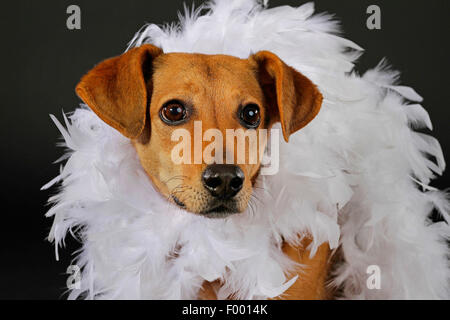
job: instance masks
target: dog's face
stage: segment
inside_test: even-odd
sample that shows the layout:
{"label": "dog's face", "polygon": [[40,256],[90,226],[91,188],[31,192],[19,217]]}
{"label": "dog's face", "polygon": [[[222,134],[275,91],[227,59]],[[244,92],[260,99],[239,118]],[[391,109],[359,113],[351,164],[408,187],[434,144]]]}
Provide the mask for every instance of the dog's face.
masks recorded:
{"label": "dog's face", "polygon": [[[261,157],[252,157],[251,138],[242,139],[243,148],[239,147],[239,140],[225,141],[229,130],[236,132],[252,133],[260,143],[257,148],[258,154],[266,147],[260,129],[270,129],[275,122],[280,121],[286,142],[290,134],[300,129],[313,119],[320,109],[322,97],[314,84],[300,73],[285,64],[275,55],[266,51],[259,52],[246,59],[223,55],[210,55],[179,53],[164,54],[160,49],[151,45],[143,45],[115,58],[105,60],[83,77],[76,90],[85,103],[107,123],[132,140],[143,167],[157,189],[172,202],[188,211],[210,217],[222,217],[232,213],[243,212],[247,207],[261,163]],[[183,163],[174,160],[174,155],[183,157]],[[211,151],[212,142],[221,142]],[[242,150],[242,158],[238,159]]]}

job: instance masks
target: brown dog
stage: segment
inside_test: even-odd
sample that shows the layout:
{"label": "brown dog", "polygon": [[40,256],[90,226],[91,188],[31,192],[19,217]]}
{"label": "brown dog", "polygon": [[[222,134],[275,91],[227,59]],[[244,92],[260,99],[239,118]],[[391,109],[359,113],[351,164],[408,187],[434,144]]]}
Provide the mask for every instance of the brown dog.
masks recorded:
{"label": "brown dog", "polygon": [[[120,56],[103,61],[82,78],[76,89],[77,94],[100,118],[132,141],[144,169],[155,186],[168,200],[190,212],[208,217],[223,217],[245,211],[261,166],[260,159],[254,165],[247,162],[239,165],[198,163],[188,164],[175,164],[170,156],[176,143],[170,138],[174,129],[182,128],[194,132],[194,121],[201,121],[203,131],[213,128],[225,134],[226,129],[239,129],[252,130],[261,128],[270,129],[274,123],[281,122],[284,139],[288,141],[289,136],[309,123],[319,111],[322,103],[322,96],[314,84],[299,72],[288,66],[271,52],[261,51],[244,60],[232,56],[177,53],[164,54],[161,49],[151,45],[145,45],[128,51]],[[324,244],[311,260],[306,247],[309,241],[306,237],[301,246],[295,247],[285,244],[283,250],[291,259],[303,265],[299,280],[280,298],[295,299],[314,299],[326,297],[325,282],[328,268],[329,246]],[[213,287],[220,284],[205,283],[204,290],[199,292],[199,298],[215,298]],[[245,148],[247,160],[250,148]],[[192,143],[192,155],[196,152]],[[224,150],[224,155],[231,150]]]}

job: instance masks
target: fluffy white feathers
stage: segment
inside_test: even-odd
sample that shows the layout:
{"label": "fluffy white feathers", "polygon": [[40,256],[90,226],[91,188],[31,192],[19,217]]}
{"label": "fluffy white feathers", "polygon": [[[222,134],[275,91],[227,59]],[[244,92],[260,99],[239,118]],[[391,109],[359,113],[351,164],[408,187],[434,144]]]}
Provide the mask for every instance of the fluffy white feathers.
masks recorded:
{"label": "fluffy white feathers", "polygon": [[[56,203],[46,215],[55,217],[49,239],[61,246],[68,231],[82,240],[83,246],[76,263],[83,268],[81,289],[71,291],[70,299],[81,294],[87,298],[114,299],[193,299],[204,280],[224,279],[225,285],[219,292],[219,299],[235,293],[237,298],[245,299],[274,297],[282,293],[296,278],[286,278],[285,271],[292,266],[280,250],[281,237],[297,243],[299,233],[309,232],[314,238],[312,255],[320,244],[328,242],[333,249],[340,246],[344,259],[334,272],[333,284],[342,287],[343,298],[374,298],[397,299],[420,298],[449,298],[450,273],[446,240],[450,235],[450,228],[445,222],[433,223],[427,217],[435,207],[449,223],[450,205],[444,194],[427,186],[435,174],[441,174],[445,166],[439,143],[430,136],[415,132],[411,128],[432,127],[427,113],[418,103],[422,99],[413,89],[396,85],[398,74],[389,70],[382,64],[361,77],[352,72],[355,59],[360,55],[362,49],[352,42],[337,36],[338,25],[327,15],[313,15],[313,4],[309,3],[297,8],[287,6],[269,9],[252,0],[217,0],[208,4],[208,11],[202,16],[198,10],[180,18],[182,24],[162,29],[155,25],[147,25],[132,40],[130,47],[152,42],[167,52],[221,53],[246,58],[250,53],[265,49],[274,52],[317,84],[325,98],[321,112],[307,127],[292,136],[288,144],[280,141],[280,172],[273,176],[261,176],[250,207],[246,213],[221,220],[212,220],[184,212],[169,204],[152,186],[142,169],[130,141],[105,124],[87,108],[78,108],[66,123],[67,130],[55,120],[70,151],[60,175],[45,187],[61,181],[63,187],[50,201]],[[366,284],[370,264],[379,266],[381,273],[381,289],[370,290]],[[428,159],[429,154],[436,159],[436,163]]]}

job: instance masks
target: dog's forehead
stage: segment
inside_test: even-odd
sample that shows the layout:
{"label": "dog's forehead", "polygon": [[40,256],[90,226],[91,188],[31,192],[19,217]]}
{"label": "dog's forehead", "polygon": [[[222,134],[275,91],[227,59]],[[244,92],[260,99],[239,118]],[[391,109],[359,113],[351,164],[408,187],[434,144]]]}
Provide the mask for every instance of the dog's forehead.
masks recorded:
{"label": "dog's forehead", "polygon": [[255,79],[255,70],[253,65],[246,59],[242,59],[227,55],[212,55],[189,53],[169,53],[159,56],[154,62],[154,72],[161,78],[170,77],[172,81],[177,79],[182,80],[202,80],[213,81],[219,79],[222,81],[225,79],[233,79],[233,81],[248,81],[250,77]]}

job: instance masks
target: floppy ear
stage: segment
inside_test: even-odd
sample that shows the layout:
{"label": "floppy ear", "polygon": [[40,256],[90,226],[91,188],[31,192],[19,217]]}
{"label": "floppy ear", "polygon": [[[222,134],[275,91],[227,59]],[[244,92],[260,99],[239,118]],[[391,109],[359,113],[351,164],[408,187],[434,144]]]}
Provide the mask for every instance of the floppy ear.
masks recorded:
{"label": "floppy ear", "polygon": [[269,114],[281,123],[284,138],[287,143],[290,135],[308,124],[318,113],[321,107],[322,101],[322,95],[314,84],[307,78],[293,68],[287,65],[276,55],[268,51],[261,51],[249,57],[258,63],[258,73],[260,84],[267,98],[269,104],[272,110],[269,110]]}
{"label": "floppy ear", "polygon": [[133,139],[138,137],[143,131],[146,121],[147,106],[151,96],[151,92],[147,92],[153,87],[147,82],[151,79],[152,65],[153,59],[163,53],[161,49],[154,46],[146,44],[128,51],[120,56],[108,59],[98,64],[83,77],[76,87],[76,92],[81,99],[104,121],[127,137]]}

